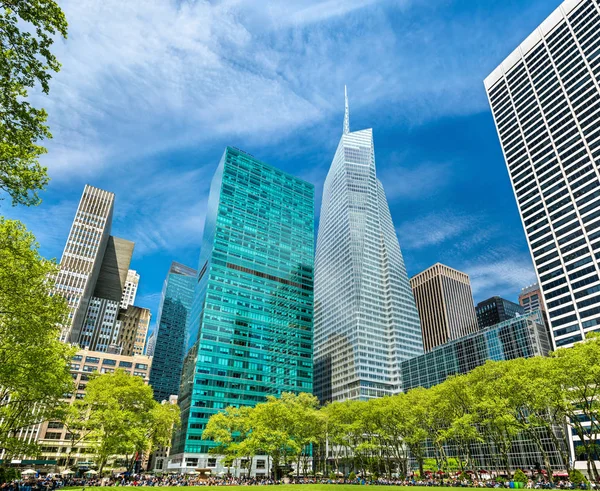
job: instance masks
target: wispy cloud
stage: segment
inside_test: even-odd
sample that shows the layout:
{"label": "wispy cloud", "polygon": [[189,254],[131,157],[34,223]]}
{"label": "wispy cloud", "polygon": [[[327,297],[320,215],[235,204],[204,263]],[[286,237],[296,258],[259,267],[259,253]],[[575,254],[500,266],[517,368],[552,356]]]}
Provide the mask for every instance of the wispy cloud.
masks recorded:
{"label": "wispy cloud", "polygon": [[[426,10],[421,21],[405,14],[427,5],[424,1],[386,0],[295,0],[291,2],[239,0],[212,2],[164,0],[64,0],[62,4],[70,24],[69,40],[56,42],[56,53],[64,67],[54,78],[50,97],[39,95],[41,104],[47,107],[54,136],[46,161],[55,179],[90,178],[111,168],[177,148],[195,147],[224,138],[244,141],[250,138],[254,145],[270,145],[339,111],[342,85],[349,84],[354,108],[377,107],[384,103],[394,116],[402,115],[413,123],[446,114],[463,114],[486,107],[481,87],[473,82],[473,72],[481,69],[474,59],[449,64],[439,38],[431,35],[444,26]],[[472,45],[471,25],[444,34]]]}
{"label": "wispy cloud", "polygon": [[479,301],[494,295],[504,296],[514,301],[522,288],[535,282],[536,278],[530,258],[514,250],[500,248],[478,258],[472,263],[463,265],[461,269],[469,274],[474,296]]}
{"label": "wispy cloud", "polygon": [[477,240],[474,235],[486,232],[478,229],[482,219],[479,215],[462,213],[447,210],[429,214],[411,221],[402,223],[397,230],[403,249],[420,249],[444,244],[446,250],[454,245],[464,250]]}
{"label": "wispy cloud", "polygon": [[443,162],[424,162],[411,167],[398,165],[391,168],[387,168],[382,172],[379,173],[379,177],[384,187],[388,201],[414,199],[427,199],[440,192],[449,185],[452,177],[451,164]]}

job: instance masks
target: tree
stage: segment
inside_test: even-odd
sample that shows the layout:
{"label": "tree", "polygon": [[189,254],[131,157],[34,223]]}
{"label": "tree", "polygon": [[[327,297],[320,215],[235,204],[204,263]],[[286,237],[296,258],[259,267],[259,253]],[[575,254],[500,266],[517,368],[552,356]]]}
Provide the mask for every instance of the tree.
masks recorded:
{"label": "tree", "polygon": [[526,483],[527,483],[528,479],[524,472],[520,469],[517,469],[514,474],[513,479],[515,482]]}
{"label": "tree", "polygon": [[13,204],[37,205],[40,201],[36,191],[44,189],[48,182],[46,168],[40,165],[38,158],[47,151],[37,142],[52,137],[46,122],[47,114],[44,109],[35,109],[27,100],[28,90],[39,84],[43,93],[48,94],[51,72],[59,72],[60,65],[50,49],[57,34],[67,38],[67,24],[64,14],[56,2],[52,0],[0,0],[0,189],[9,194]]}
{"label": "tree", "polygon": [[168,443],[174,425],[179,413],[175,405],[159,408],[160,404],[154,401],[151,387],[145,384],[143,379],[129,374],[119,369],[113,373],[93,374],[87,386],[81,409],[88,418],[87,427],[90,431],[85,439],[91,444],[96,455],[100,474],[111,459],[122,454],[127,457],[129,470],[133,469],[136,457],[148,451],[154,446]]}
{"label": "tree", "polygon": [[6,452],[4,462],[9,461],[10,456],[26,453],[35,454],[35,447],[18,438],[17,433],[33,425],[54,417],[63,404],[61,400],[64,394],[72,392],[73,384],[69,369],[74,350],[69,346],[59,342],[59,326],[64,320],[68,312],[65,300],[61,297],[52,295],[53,282],[51,278],[57,269],[56,264],[41,257],[33,235],[25,229],[21,223],[0,217],[0,449]]}
{"label": "tree", "polygon": [[562,406],[567,416],[569,425],[580,439],[579,453],[586,457],[589,474],[596,482],[600,481],[600,474],[594,461],[598,459],[600,443],[600,333],[590,333],[585,340],[567,349],[559,349],[552,353],[552,360],[555,365],[551,380],[554,385],[554,389],[562,398]]}

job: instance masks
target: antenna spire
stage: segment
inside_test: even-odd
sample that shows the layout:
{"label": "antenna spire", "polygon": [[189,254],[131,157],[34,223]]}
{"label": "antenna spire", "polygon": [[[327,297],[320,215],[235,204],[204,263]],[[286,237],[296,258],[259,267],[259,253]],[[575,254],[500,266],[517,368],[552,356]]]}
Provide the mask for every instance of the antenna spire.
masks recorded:
{"label": "antenna spire", "polygon": [[348,102],[347,89],[346,84],[344,88],[345,94],[345,111],[343,129],[343,133],[347,135],[350,131],[349,118],[349,106]]}

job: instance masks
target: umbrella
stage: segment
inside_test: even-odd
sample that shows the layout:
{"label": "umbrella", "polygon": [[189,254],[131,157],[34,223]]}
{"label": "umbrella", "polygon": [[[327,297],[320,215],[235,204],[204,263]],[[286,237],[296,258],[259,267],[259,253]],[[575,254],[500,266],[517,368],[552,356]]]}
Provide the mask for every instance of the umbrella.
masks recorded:
{"label": "umbrella", "polygon": [[36,471],[32,469],[27,469],[20,474],[25,475],[30,475],[37,474],[37,471]]}
{"label": "umbrella", "polygon": [[88,471],[84,473],[86,474],[95,475],[98,473],[94,470],[88,470]]}
{"label": "umbrella", "polygon": [[74,471],[67,469],[61,472],[62,475],[67,475],[74,474]]}
{"label": "umbrella", "polygon": [[198,475],[199,473],[194,470],[191,470],[186,473],[189,475]]}

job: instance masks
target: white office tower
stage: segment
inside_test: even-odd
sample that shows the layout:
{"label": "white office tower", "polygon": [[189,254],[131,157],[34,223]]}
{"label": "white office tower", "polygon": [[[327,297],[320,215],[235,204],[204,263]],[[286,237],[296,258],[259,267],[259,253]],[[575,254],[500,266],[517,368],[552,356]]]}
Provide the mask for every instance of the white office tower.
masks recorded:
{"label": "white office tower", "polygon": [[134,306],[137,290],[139,284],[140,276],[136,271],[130,269],[128,271],[122,295],[122,300],[120,306],[123,309],[127,309],[128,306]]}
{"label": "white office tower", "polygon": [[314,392],[322,402],[379,397],[400,391],[400,362],[423,352],[420,323],[408,277],[383,188],[376,175],[372,129],[350,132],[348,102],[346,97],[344,130],[324,185],[315,261],[314,372]]}
{"label": "white office tower", "polygon": [[69,311],[67,323],[62,327],[61,336],[61,341],[77,342],[82,328],[83,321],[95,287],[106,248],[109,240],[114,203],[114,193],[86,185],[83,192],[60,263],[60,269],[56,277],[55,292],[63,296],[67,300]]}
{"label": "white office tower", "polygon": [[600,87],[600,6],[596,0],[569,0],[564,2],[497,68],[484,80],[493,114],[550,321],[554,347],[568,346],[584,338],[587,332],[600,329],[600,284],[598,259],[600,255]]}

